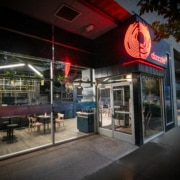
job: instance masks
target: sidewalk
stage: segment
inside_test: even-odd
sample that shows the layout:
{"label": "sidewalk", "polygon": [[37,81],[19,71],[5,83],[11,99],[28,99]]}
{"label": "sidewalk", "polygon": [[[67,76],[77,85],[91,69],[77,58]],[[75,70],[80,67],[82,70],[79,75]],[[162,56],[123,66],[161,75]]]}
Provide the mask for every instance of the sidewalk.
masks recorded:
{"label": "sidewalk", "polygon": [[142,146],[138,149],[130,154],[116,161],[105,167],[93,174],[84,178],[86,180],[143,180],[180,180],[180,127],[175,127],[166,133],[162,135],[154,140]]}
{"label": "sidewalk", "polygon": [[87,176],[96,172],[132,152],[139,147],[122,141],[98,135],[93,135],[88,137],[77,140],[67,143],[55,146],[23,155],[0,161],[0,180],[37,180],[41,179],[46,180],[80,180]]}
{"label": "sidewalk", "polygon": [[142,180],[175,180],[180,179],[180,145],[179,141],[180,135],[180,127],[176,127],[152,141],[140,147],[135,146],[125,142],[98,135],[94,135],[64,144],[55,146],[9,159],[0,161],[0,179],[3,180],[25,180],[36,180],[42,179],[55,180],[82,180],[80,179],[89,180]]}

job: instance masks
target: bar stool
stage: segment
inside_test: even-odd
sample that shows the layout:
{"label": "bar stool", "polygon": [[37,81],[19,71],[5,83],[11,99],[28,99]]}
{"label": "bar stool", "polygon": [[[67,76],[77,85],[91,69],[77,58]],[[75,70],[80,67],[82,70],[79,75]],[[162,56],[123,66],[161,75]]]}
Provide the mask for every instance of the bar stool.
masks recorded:
{"label": "bar stool", "polygon": [[[13,130],[14,132],[14,128],[15,128],[19,125],[17,124],[8,124],[7,127],[7,142],[12,143],[13,143],[16,138],[14,135]],[[16,141],[17,141],[17,140],[16,139]]]}

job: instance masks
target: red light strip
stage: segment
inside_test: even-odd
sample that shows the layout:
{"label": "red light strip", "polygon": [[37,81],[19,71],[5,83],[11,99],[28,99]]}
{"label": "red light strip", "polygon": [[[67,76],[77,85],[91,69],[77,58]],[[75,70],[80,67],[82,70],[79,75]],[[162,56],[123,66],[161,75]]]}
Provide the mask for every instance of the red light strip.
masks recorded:
{"label": "red light strip", "polygon": [[65,63],[65,77],[67,77],[69,73],[70,69],[70,65],[72,64],[68,63]]}
{"label": "red light strip", "polygon": [[135,60],[133,61],[128,62],[121,64],[124,66],[131,64],[138,63],[144,64],[151,67],[161,70],[163,70],[163,68],[158,66],[142,60]]}

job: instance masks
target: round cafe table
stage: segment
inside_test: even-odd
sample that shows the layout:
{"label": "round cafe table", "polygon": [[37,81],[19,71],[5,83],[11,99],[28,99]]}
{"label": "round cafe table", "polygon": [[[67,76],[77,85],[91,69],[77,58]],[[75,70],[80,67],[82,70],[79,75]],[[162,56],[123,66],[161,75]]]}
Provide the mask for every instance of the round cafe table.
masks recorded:
{"label": "round cafe table", "polygon": [[45,127],[48,122],[48,120],[49,120],[51,116],[49,115],[38,115],[37,117],[41,123],[42,121],[43,123],[44,135],[46,132],[46,127]]}
{"label": "round cafe table", "polygon": [[7,127],[7,142],[12,143],[13,143],[16,138],[16,142],[17,141],[16,137],[14,135],[14,128],[15,128],[19,125],[17,124],[8,124]]}
{"label": "round cafe table", "polygon": [[[3,131],[7,132],[7,126],[9,123],[9,121],[4,121],[2,122],[3,126]],[[8,136],[8,133],[7,134],[6,136],[3,136],[2,141],[6,141]]]}
{"label": "round cafe table", "polygon": [[0,118],[8,121],[9,121],[9,125],[10,124],[12,123],[12,119],[15,118],[19,117],[17,115],[14,115],[10,116],[5,116]]}

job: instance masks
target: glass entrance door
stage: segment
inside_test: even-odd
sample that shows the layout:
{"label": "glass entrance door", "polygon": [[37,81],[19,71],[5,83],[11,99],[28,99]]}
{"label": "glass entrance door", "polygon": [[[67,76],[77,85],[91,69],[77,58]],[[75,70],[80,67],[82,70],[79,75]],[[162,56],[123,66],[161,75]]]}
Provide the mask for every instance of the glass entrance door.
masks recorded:
{"label": "glass entrance door", "polygon": [[99,112],[99,132],[102,134],[119,139],[121,139],[129,142],[134,143],[134,131],[133,110],[132,87],[131,83],[127,82],[121,82],[123,83],[118,83],[109,85],[99,86],[98,90],[99,104],[98,108]]}

